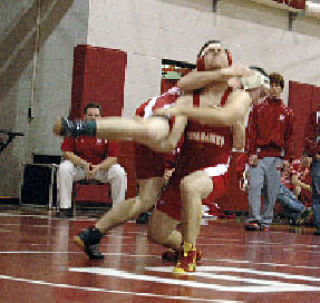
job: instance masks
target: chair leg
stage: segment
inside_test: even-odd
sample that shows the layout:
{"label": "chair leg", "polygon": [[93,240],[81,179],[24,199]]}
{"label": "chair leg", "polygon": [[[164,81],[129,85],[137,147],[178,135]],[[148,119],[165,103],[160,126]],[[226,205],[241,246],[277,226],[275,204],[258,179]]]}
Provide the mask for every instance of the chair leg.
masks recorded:
{"label": "chair leg", "polygon": [[76,217],[76,199],[75,198],[77,197],[75,197],[72,202],[72,206],[73,210],[72,209],[73,213],[73,217]]}
{"label": "chair leg", "polygon": [[80,188],[81,185],[76,183],[75,182],[73,186],[72,197],[72,205],[73,217],[76,217],[76,203],[77,193]]}

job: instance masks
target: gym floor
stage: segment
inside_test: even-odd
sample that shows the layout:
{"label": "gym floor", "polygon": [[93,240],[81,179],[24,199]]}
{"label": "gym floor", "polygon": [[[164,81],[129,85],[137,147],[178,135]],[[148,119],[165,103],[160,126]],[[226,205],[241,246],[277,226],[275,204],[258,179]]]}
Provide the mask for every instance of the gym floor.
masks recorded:
{"label": "gym floor", "polygon": [[320,236],[312,236],[313,228],[290,228],[286,226],[273,226],[270,232],[246,232],[242,223],[231,220],[204,220],[198,244],[204,255],[195,273],[180,275],[172,274],[173,263],[161,261],[161,254],[166,249],[147,240],[146,225],[137,225],[134,221],[118,227],[106,235],[102,242],[101,249],[106,258],[101,261],[91,261],[72,242],[73,236],[80,230],[95,222],[96,214],[88,216],[82,215],[72,219],[58,219],[53,211],[30,208],[6,207],[0,206],[0,302],[60,302],[137,302],[141,303],[188,302],[320,302]]}

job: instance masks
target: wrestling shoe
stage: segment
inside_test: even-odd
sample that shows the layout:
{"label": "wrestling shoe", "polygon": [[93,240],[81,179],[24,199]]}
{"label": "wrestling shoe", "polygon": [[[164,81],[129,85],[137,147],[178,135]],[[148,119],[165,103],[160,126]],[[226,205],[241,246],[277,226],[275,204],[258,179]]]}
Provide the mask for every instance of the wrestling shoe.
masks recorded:
{"label": "wrestling shoe", "polygon": [[101,254],[100,249],[100,241],[103,236],[103,235],[98,229],[94,228],[88,228],[76,235],[73,239],[74,243],[83,249],[90,259],[102,259],[105,257]]}
{"label": "wrestling shoe", "polygon": [[136,222],[136,224],[147,224],[149,219],[149,215],[150,217],[149,213],[142,213],[137,217]]}
{"label": "wrestling shoe", "polygon": [[259,222],[257,221],[252,221],[245,224],[245,230],[250,231],[257,231],[261,230],[261,227]]}
{"label": "wrestling shoe", "polygon": [[58,117],[53,127],[53,131],[55,135],[60,136],[68,136],[72,137],[87,136],[95,136],[96,134],[96,121],[94,120],[83,121],[79,120],[73,120],[75,121],[62,117]]}
{"label": "wrestling shoe", "polygon": [[[163,253],[162,256],[162,260],[167,261],[173,262],[177,262],[179,256],[179,252],[176,251],[172,249],[169,249],[169,250]],[[202,251],[197,249],[196,252],[196,260],[197,264],[201,260],[203,255]]]}
{"label": "wrestling shoe", "polygon": [[173,273],[182,274],[182,273],[191,272],[195,272],[196,268],[196,250],[195,246],[190,243],[184,243],[184,247],[181,253],[174,269],[173,268]]}

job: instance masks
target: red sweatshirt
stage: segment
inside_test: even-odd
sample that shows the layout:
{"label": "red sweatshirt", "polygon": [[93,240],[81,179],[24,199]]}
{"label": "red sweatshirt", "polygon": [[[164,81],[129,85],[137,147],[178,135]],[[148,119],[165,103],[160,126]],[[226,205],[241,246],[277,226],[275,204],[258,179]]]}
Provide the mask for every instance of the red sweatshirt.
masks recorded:
{"label": "red sweatshirt", "polygon": [[293,125],[293,113],[291,109],[284,105],[281,99],[275,99],[267,98],[260,104],[254,106],[250,114],[248,125],[246,132],[246,148],[249,155],[258,154],[259,158],[268,157],[278,157],[282,155],[282,151],[284,150],[284,159],[293,159],[293,139],[292,135]]}
{"label": "red sweatshirt", "polygon": [[312,112],[308,123],[305,132],[305,150],[309,156],[313,156],[318,153],[320,154],[320,104],[317,109]]}

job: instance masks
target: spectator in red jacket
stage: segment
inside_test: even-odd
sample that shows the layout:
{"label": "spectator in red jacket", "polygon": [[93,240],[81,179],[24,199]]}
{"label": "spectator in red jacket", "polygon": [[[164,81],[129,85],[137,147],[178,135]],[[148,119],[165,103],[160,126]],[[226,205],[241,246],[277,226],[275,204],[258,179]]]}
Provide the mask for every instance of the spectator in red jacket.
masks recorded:
{"label": "spectator in red jacket", "polygon": [[[269,75],[270,79],[270,85],[269,96],[263,102],[253,107],[249,119],[247,131],[248,136],[246,145],[249,158],[250,171],[249,190],[248,194],[249,200],[249,217],[246,226],[246,230],[268,230],[273,219],[273,210],[277,195],[280,188],[280,170],[282,153],[286,161],[293,158],[293,145],[292,138],[293,116],[292,110],[285,105],[280,98],[284,87],[284,83],[283,76],[277,73],[273,73]],[[262,189],[264,196],[264,204],[262,214],[260,213],[261,205],[261,199]]]}
{"label": "spectator in red jacket", "polygon": [[[73,182],[78,180],[87,179],[95,179],[105,183],[110,183],[111,187],[111,194],[114,205],[124,200],[127,186],[127,180],[124,168],[117,164],[118,150],[118,146],[109,142],[105,139],[94,137],[80,136],[82,137],[66,137],[63,142],[61,148],[64,153],[65,160],[59,165],[57,177],[58,195],[61,217],[72,217],[71,206],[71,198]],[[101,116],[101,106],[96,103],[89,103],[84,110],[85,119],[90,120],[99,119]]]}

